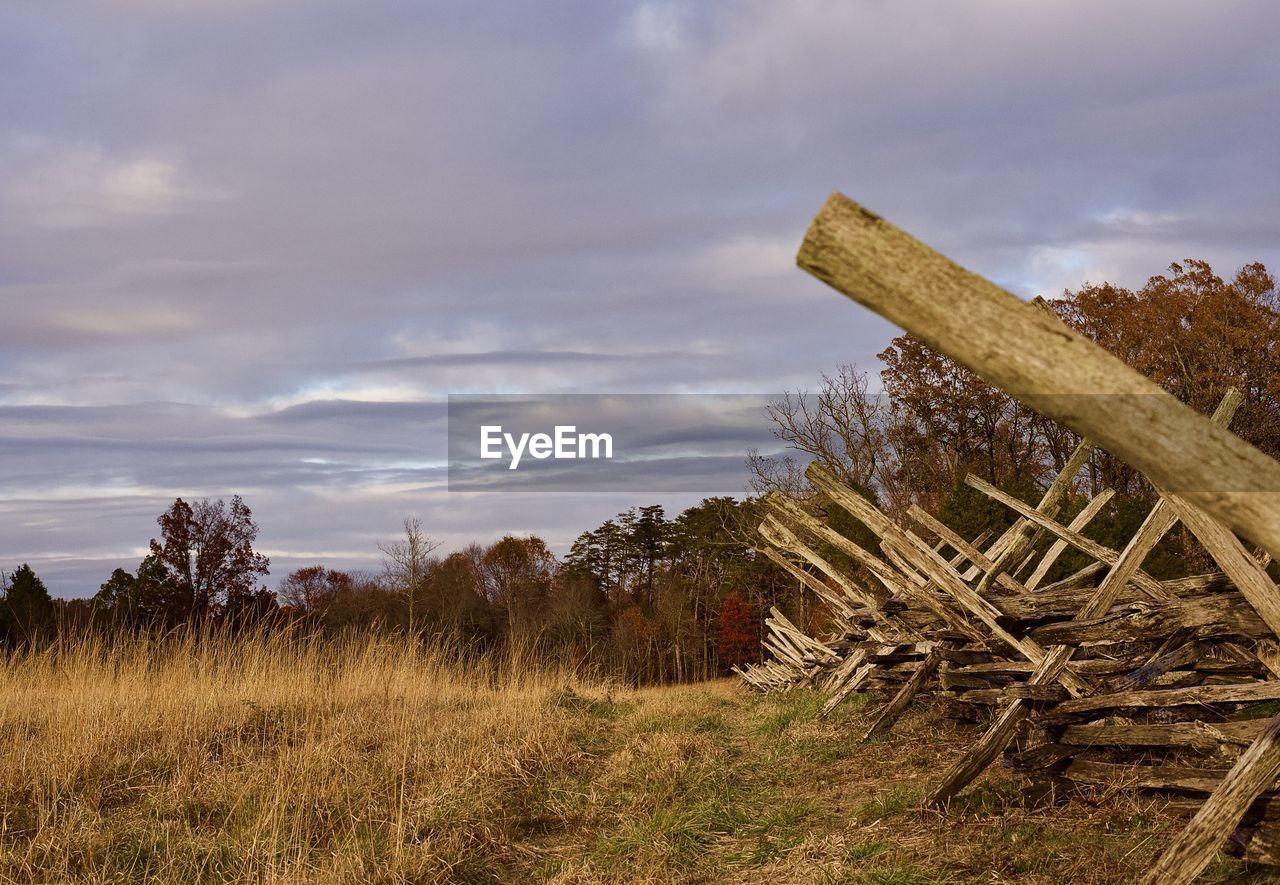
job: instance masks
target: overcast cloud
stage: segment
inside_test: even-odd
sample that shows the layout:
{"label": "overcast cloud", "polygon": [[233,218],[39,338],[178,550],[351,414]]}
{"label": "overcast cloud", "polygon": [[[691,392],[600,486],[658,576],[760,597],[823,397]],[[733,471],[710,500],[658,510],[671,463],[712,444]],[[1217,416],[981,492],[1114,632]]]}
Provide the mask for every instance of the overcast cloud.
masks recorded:
{"label": "overcast cloud", "polygon": [[[1273,46],[1280,10],[1270,2],[923,2],[875,0],[501,3],[303,0],[14,0],[0,9],[0,568],[30,561],[58,595],[90,594],[116,565],[133,568],[172,497],[242,494],[254,510],[276,579],[301,563],[364,567],[411,512],[449,546],[532,530],[562,551],[577,533],[644,497],[451,495],[444,488],[444,396],[451,392],[750,392],[812,386],[820,373],[848,360],[870,369],[894,330],[792,268],[795,246],[828,192],[839,189],[1018,294],[1052,294],[1103,278],[1134,286],[1178,258],[1205,257],[1224,273],[1254,259],[1275,267],[1280,198],[1280,64]],[[692,500],[658,495],[674,511]]]}

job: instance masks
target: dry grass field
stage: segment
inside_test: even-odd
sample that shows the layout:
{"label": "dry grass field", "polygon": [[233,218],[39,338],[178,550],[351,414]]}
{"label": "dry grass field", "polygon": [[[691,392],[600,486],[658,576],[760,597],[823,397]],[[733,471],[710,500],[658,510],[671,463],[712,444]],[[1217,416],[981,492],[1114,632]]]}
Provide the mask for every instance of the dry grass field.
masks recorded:
{"label": "dry grass field", "polygon": [[[0,672],[0,882],[607,882],[620,881],[913,883],[939,881],[1118,882],[1138,876],[1178,827],[1158,806],[1114,792],[1051,809],[1023,807],[1017,780],[995,769],[944,817],[917,808],[925,786],[956,751],[953,726],[922,707],[909,713],[892,739],[860,748],[849,740],[864,712],[853,703],[828,722],[815,722],[816,695],[752,696],[730,681],[681,688],[629,690],[580,683],[568,675],[501,664],[460,666],[446,653],[392,642],[249,641],[142,643],[112,651],[91,644],[14,658]],[[1266,877],[1225,858],[1209,869],[1208,882]]]}

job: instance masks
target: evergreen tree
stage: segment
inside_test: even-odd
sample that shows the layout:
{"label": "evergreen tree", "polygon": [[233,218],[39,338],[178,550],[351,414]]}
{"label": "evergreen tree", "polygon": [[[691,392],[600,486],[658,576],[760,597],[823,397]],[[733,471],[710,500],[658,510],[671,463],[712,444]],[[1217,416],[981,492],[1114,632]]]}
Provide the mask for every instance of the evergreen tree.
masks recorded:
{"label": "evergreen tree", "polygon": [[0,618],[4,623],[5,632],[11,642],[29,641],[50,629],[53,621],[54,606],[47,588],[31,567],[24,563],[10,576],[4,588],[3,603],[0,607]]}

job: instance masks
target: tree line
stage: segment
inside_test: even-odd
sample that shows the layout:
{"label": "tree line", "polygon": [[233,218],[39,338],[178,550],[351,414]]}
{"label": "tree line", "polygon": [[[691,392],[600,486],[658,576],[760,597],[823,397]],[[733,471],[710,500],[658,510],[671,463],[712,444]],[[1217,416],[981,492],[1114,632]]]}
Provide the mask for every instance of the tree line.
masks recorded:
{"label": "tree line", "polygon": [[[41,641],[67,629],[148,630],[193,626],[278,628],[334,634],[367,631],[450,637],[479,652],[511,646],[640,683],[706,678],[758,657],[761,617],[775,604],[793,620],[821,631],[822,612],[798,585],[753,550],[762,507],[758,497],[707,499],[670,519],[658,505],[633,508],[581,534],[560,560],[537,535],[510,535],[443,555],[419,518],[406,519],[401,536],[380,546],[382,566],[370,571],[342,571],[319,564],[296,570],[267,591],[268,559],[254,549],[258,528],[246,503],[236,496],[229,501],[177,501],[157,519],[159,534],[135,570],[116,569],[90,600],[55,600],[26,564],[0,579],[0,638],[9,645]],[[754,493],[784,493],[857,543],[873,548],[876,539],[807,485],[802,467],[813,459],[900,519],[911,504],[920,504],[967,538],[1010,524],[1011,514],[962,482],[970,472],[1030,503],[1061,468],[1079,439],[910,335],[901,335],[881,353],[878,392],[868,372],[847,365],[824,377],[817,391],[789,394],[767,409],[777,436],[794,454],[780,459],[748,455]],[[1245,394],[1232,429],[1273,457],[1280,453],[1280,301],[1274,280],[1262,264],[1249,264],[1225,280],[1203,261],[1185,261],[1133,291],[1103,282],[1040,304],[1198,410],[1209,413],[1229,385]],[[1118,549],[1134,531],[1155,494],[1142,477],[1104,451],[1095,451],[1059,519],[1068,519],[1105,486],[1118,495],[1084,533]],[[1158,577],[1178,577],[1208,565],[1189,535],[1175,530],[1165,539],[1145,567]],[[1079,555],[1063,555],[1052,578],[1084,565]],[[820,544],[824,558],[854,568],[840,550]]]}
{"label": "tree line", "polygon": [[370,571],[344,571],[317,564],[289,572],[272,592],[261,583],[269,572],[269,559],[254,549],[259,529],[247,504],[238,496],[225,500],[177,501],[157,518],[159,534],[134,572],[117,567],[91,599],[56,600],[28,564],[3,579],[0,636],[9,646],[49,641],[68,632],[98,630],[118,635],[192,627],[218,630],[284,629],[325,634],[399,633],[417,637],[444,637],[478,653],[506,647],[634,682],[686,681],[720,675],[731,665],[759,658],[760,612],[775,604],[792,610],[805,604],[798,589],[752,549],[750,527],[758,522],[758,501],[711,497],[669,520],[660,505],[633,508],[580,535],[562,562],[537,535],[507,535],[488,545],[473,544],[443,556],[418,517],[405,519],[401,536],[380,546],[382,565]]}

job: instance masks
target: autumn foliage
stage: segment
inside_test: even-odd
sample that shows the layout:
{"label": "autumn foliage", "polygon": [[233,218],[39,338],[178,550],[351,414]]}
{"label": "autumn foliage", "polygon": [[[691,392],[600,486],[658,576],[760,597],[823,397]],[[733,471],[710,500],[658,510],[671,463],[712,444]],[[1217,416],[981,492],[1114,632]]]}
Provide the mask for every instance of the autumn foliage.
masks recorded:
{"label": "autumn foliage", "polygon": [[721,662],[729,666],[740,665],[758,661],[761,653],[760,637],[760,617],[753,607],[743,601],[736,591],[730,593],[723,601],[717,621],[717,649]]}

